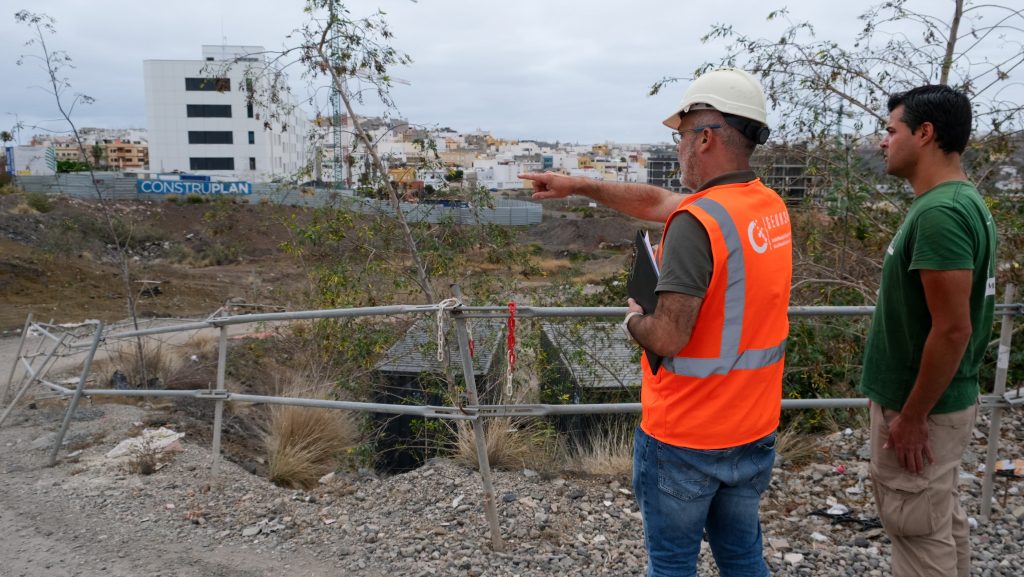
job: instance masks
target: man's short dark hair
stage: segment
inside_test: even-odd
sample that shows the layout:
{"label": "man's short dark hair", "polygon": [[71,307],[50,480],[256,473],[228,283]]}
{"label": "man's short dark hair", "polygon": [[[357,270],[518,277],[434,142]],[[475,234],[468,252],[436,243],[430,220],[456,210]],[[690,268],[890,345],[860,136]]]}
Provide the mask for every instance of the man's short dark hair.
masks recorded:
{"label": "man's short dark hair", "polygon": [[929,122],[934,126],[936,140],[940,149],[948,153],[963,153],[969,140],[972,124],[972,111],[970,102],[966,95],[945,85],[924,85],[902,93],[893,94],[888,101],[889,113],[902,104],[903,108],[901,119],[908,127],[913,134],[922,123]]}

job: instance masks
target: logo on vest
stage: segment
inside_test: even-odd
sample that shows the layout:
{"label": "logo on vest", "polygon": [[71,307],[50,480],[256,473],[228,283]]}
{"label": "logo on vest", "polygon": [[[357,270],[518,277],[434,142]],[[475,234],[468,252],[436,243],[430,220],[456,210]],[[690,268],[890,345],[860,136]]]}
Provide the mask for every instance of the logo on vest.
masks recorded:
{"label": "logo on vest", "polygon": [[750,244],[755,253],[760,254],[789,245],[791,241],[791,233],[788,226],[790,221],[788,212],[784,211],[753,220],[748,224],[747,233]]}
{"label": "logo on vest", "polygon": [[759,226],[756,221],[750,221],[748,228],[748,238],[755,252],[762,255],[768,249],[768,237],[763,227]]}

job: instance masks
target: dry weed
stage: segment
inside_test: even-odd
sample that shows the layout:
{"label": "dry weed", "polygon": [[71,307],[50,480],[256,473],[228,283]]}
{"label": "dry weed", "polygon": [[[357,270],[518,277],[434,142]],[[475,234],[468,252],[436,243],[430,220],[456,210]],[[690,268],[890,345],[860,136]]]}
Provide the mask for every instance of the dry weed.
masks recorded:
{"label": "dry weed", "polygon": [[790,426],[779,431],[777,435],[776,446],[776,453],[784,462],[795,464],[807,463],[818,453],[818,449],[815,436],[804,434],[800,432],[797,426]]}
{"label": "dry weed", "polygon": [[160,451],[155,445],[150,438],[144,436],[141,441],[138,447],[133,450],[130,458],[126,465],[127,471],[132,474],[145,475],[150,475],[156,471],[159,463],[159,459],[161,455]]}
{"label": "dry weed", "polygon": [[[483,424],[489,462],[492,467],[509,470],[527,467],[547,469],[554,461],[551,457],[558,449],[553,431],[541,421],[530,419],[513,419],[506,416],[485,420]],[[458,462],[474,468],[478,466],[478,459],[474,431],[471,423],[466,421],[456,421],[455,428],[453,458]]]}
{"label": "dry weed", "polygon": [[161,378],[164,388],[181,390],[188,389],[210,388],[215,384],[216,376],[218,339],[216,335],[197,333],[190,338],[184,345],[175,349],[174,358],[167,373]]}
{"label": "dry weed", "polygon": [[[316,486],[318,479],[335,468],[342,453],[359,442],[359,429],[357,419],[349,412],[304,406],[276,405],[270,410],[270,419],[265,439],[268,456],[269,479],[274,483],[284,487],[308,489]],[[324,385],[309,387],[292,386],[286,393],[290,396],[325,398],[328,387]]]}
{"label": "dry weed", "polygon": [[26,203],[22,202],[10,209],[9,213],[16,215],[27,215],[38,214],[38,211],[33,208]]}
{"label": "dry weed", "polygon": [[131,388],[144,387],[181,389],[210,387],[215,376],[217,338],[206,335],[196,335],[183,345],[171,345],[151,340],[143,341],[143,357],[145,368],[145,380],[138,358],[138,344],[133,340],[119,342],[98,354],[92,365],[92,373],[102,388],[112,384],[115,372],[120,372]]}
{"label": "dry weed", "polygon": [[145,378],[143,378],[143,368],[139,361],[138,347],[135,341],[123,341],[108,349],[105,357],[98,357],[92,366],[92,372],[103,386],[110,385],[116,371],[122,373],[131,387],[143,387],[165,382],[169,374],[173,372],[180,360],[166,353],[162,343],[143,340],[142,357],[145,368]]}
{"label": "dry weed", "polygon": [[6,176],[0,176],[0,182],[4,183],[0,185],[0,195],[22,194],[24,191],[11,182],[9,180]]}
{"label": "dry weed", "polygon": [[546,273],[551,274],[564,270],[570,267],[568,259],[561,257],[537,257],[536,262],[538,268]]}
{"label": "dry weed", "polygon": [[611,421],[609,425],[573,443],[570,449],[568,467],[572,470],[582,473],[594,475],[625,477],[631,476],[633,457],[633,441],[636,424],[635,419],[619,419]]}

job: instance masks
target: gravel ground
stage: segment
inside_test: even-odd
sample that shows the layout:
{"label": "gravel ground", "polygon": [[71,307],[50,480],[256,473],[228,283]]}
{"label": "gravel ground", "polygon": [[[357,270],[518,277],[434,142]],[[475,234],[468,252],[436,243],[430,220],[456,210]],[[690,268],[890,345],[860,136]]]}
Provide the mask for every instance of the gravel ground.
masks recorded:
{"label": "gravel ground", "polygon": [[[399,577],[447,576],[642,575],[645,564],[641,521],[626,479],[543,476],[529,470],[495,473],[498,510],[507,552],[493,552],[483,511],[479,474],[449,461],[435,460],[415,472],[384,478],[371,474],[338,474],[311,492],[281,489],[225,461],[215,478],[209,473],[210,449],[183,440],[183,450],[151,476],[129,474],[124,464],[103,456],[120,441],[139,432],[137,424],[150,416],[145,409],[131,405],[99,404],[82,408],[58,466],[45,468],[48,442],[61,420],[57,408],[15,411],[0,433],[0,575],[16,577],[113,576],[211,576],[215,577],[357,575]],[[888,576],[888,539],[871,522],[874,515],[867,472],[867,431],[852,430],[820,438],[810,462],[799,466],[780,460],[763,506],[767,556],[773,575],[826,576]],[[972,534],[975,558],[973,576],[1018,576],[1024,574],[1024,499],[1015,480],[999,479],[992,522],[980,524]],[[960,479],[969,515],[978,516],[981,481],[974,473],[984,457],[987,421],[983,415]],[[1014,415],[1004,419],[1001,458],[1021,458],[1021,419]],[[701,575],[717,575],[707,550],[701,557]],[[850,511],[840,517],[826,511],[839,504]]]}

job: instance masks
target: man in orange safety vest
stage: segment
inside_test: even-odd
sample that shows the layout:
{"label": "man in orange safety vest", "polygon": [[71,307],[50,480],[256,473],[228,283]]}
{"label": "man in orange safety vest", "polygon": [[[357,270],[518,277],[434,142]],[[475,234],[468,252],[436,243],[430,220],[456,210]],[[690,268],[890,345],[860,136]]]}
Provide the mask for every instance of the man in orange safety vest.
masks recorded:
{"label": "man in orange safety vest", "polygon": [[784,351],[788,334],[788,307],[792,268],[790,219],[783,199],[759,180],[750,167],[751,154],[769,138],[763,92],[755,77],[738,69],[719,69],[697,77],[665,124],[674,131],[682,183],[694,192],[686,195],[645,184],[605,182],[550,173],[528,173],[520,176],[533,182],[535,200],[582,195],[636,218],[665,223],[657,255],[660,269],[655,310],[644,310],[631,299],[622,329],[648,352],[664,358],[654,371],[644,356],[641,393],[642,419],[634,440],[633,486],[644,521],[649,577],[694,575],[702,538],[705,533],[722,577],[767,576],[758,511],[760,500],[770,481],[781,402]]}

